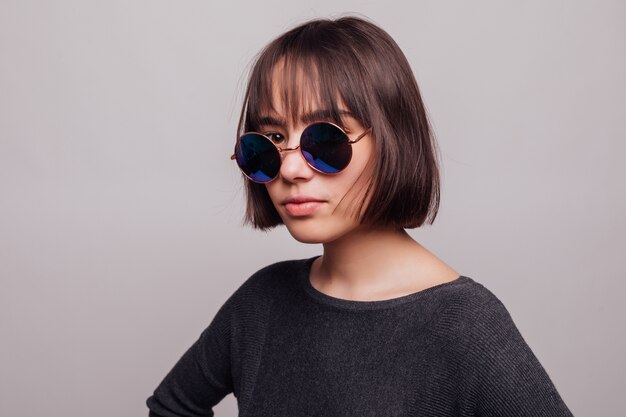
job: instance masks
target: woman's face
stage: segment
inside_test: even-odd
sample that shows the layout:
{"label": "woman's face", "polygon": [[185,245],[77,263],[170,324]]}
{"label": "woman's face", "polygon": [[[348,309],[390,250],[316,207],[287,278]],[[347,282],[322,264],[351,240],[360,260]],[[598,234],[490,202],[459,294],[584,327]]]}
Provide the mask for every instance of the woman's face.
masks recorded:
{"label": "woman's face", "polygon": [[[352,145],[352,157],[348,166],[338,174],[328,175],[318,172],[308,165],[299,149],[293,151],[281,152],[282,162],[278,176],[272,181],[265,184],[270,197],[281,218],[292,236],[297,240],[304,243],[325,243],[333,241],[355,230],[359,225],[358,220],[349,214],[355,213],[364,195],[365,189],[371,178],[371,168],[366,166],[373,153],[373,141],[369,133]],[[280,133],[284,139],[276,145],[282,148],[298,146],[300,137],[307,125],[299,121],[297,126],[276,126],[270,125],[258,126],[261,133],[273,132]],[[343,117],[343,126],[350,139],[354,139],[367,129],[356,120],[348,115]],[[265,115],[287,122],[287,113],[282,105],[277,88],[275,88],[273,104],[277,112]],[[284,200],[293,197],[310,197],[323,202],[294,205],[284,204]],[[315,105],[311,105],[303,107],[314,110],[324,110]],[[348,110],[342,101],[338,101],[341,110]]]}

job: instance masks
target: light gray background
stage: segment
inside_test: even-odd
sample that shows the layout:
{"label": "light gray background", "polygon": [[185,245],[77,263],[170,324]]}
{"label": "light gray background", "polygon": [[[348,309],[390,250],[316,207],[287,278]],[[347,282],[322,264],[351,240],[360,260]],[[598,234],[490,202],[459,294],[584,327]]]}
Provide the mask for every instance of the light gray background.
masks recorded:
{"label": "light gray background", "polygon": [[[297,243],[283,227],[268,234],[241,227],[244,197],[239,170],[230,159],[246,73],[254,53],[280,33],[307,19],[356,11],[374,20],[395,38],[414,68],[443,153],[443,203],[435,224],[409,233],[457,270],[484,284],[504,302],[517,325],[575,415],[612,416],[622,415],[626,344],[624,334],[625,139],[626,85],[626,7],[623,1],[457,1],[388,2],[321,0],[307,7],[292,1],[234,2],[192,1],[49,1],[0,0],[0,416],[147,416],[145,400],[185,350],[193,343],[231,293],[255,271],[272,262],[321,254],[321,246]],[[215,409],[217,416],[236,416],[236,399],[230,394]]]}

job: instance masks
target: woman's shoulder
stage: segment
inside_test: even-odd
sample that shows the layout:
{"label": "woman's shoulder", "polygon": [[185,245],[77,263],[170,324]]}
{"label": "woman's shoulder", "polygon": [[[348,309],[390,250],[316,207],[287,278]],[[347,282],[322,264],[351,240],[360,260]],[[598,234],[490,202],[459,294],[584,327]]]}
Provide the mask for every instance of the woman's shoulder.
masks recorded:
{"label": "woman's shoulder", "polygon": [[461,275],[458,280],[458,285],[451,285],[440,300],[440,312],[437,319],[433,321],[433,333],[453,345],[463,347],[470,345],[478,345],[484,342],[505,339],[514,334],[522,341],[523,339],[509,311],[501,299],[492,291],[480,282],[468,276]]}
{"label": "woman's shoulder", "polygon": [[247,277],[231,296],[232,300],[245,300],[249,302],[258,302],[270,298],[275,298],[277,291],[289,291],[290,287],[295,284],[297,276],[301,273],[306,266],[306,262],[313,258],[306,258],[304,259],[292,259],[273,262],[263,266]]}
{"label": "woman's shoulder", "polygon": [[293,259],[277,261],[267,264],[261,267],[248,277],[243,283],[241,287],[246,288],[259,290],[263,289],[274,288],[286,282],[291,282],[298,274],[302,272],[305,267],[306,262],[311,258],[305,258],[303,259]]}
{"label": "woman's shoulder", "polygon": [[451,317],[458,316],[460,317],[483,312],[497,310],[505,307],[498,296],[483,284],[481,281],[466,275],[461,275],[456,280],[449,283],[459,282],[447,295],[448,313]]}
{"label": "woman's shoulder", "polygon": [[268,264],[260,268],[246,278],[224,302],[216,315],[215,321],[224,320],[232,327],[245,328],[252,326],[262,326],[267,319],[272,302],[278,299],[277,292],[286,291],[284,283],[296,274],[303,260],[287,260]]}

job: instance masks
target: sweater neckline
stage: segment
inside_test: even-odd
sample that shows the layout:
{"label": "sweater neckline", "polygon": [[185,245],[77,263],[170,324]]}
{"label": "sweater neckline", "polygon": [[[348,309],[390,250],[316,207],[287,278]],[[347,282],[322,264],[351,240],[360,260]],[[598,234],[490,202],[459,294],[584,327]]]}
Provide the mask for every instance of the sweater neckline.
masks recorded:
{"label": "sweater neckline", "polygon": [[419,291],[399,297],[383,300],[369,301],[349,300],[331,296],[320,291],[311,284],[310,277],[310,273],[313,261],[322,255],[317,255],[310,258],[303,259],[298,272],[298,279],[306,293],[319,302],[336,307],[352,310],[373,310],[393,307],[405,304],[405,303],[420,299],[445,288],[461,285],[473,279],[469,277],[462,275],[451,281],[435,285]]}

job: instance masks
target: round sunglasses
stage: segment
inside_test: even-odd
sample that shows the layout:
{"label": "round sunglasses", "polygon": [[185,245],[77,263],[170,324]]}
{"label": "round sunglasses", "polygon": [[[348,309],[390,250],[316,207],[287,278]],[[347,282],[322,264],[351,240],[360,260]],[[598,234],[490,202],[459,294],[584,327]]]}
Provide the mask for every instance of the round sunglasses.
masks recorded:
{"label": "round sunglasses", "polygon": [[306,127],[301,135],[299,145],[291,148],[280,148],[266,135],[256,132],[245,132],[238,140],[235,147],[235,152],[229,159],[236,159],[238,165],[247,178],[256,183],[267,183],[275,179],[278,175],[282,161],[281,152],[299,149],[304,158],[309,166],[320,173],[329,174],[337,174],[347,167],[351,160],[352,154],[352,149],[351,145],[357,142],[373,129],[369,128],[355,139],[351,141],[346,132],[336,124],[328,122],[316,122]]}

